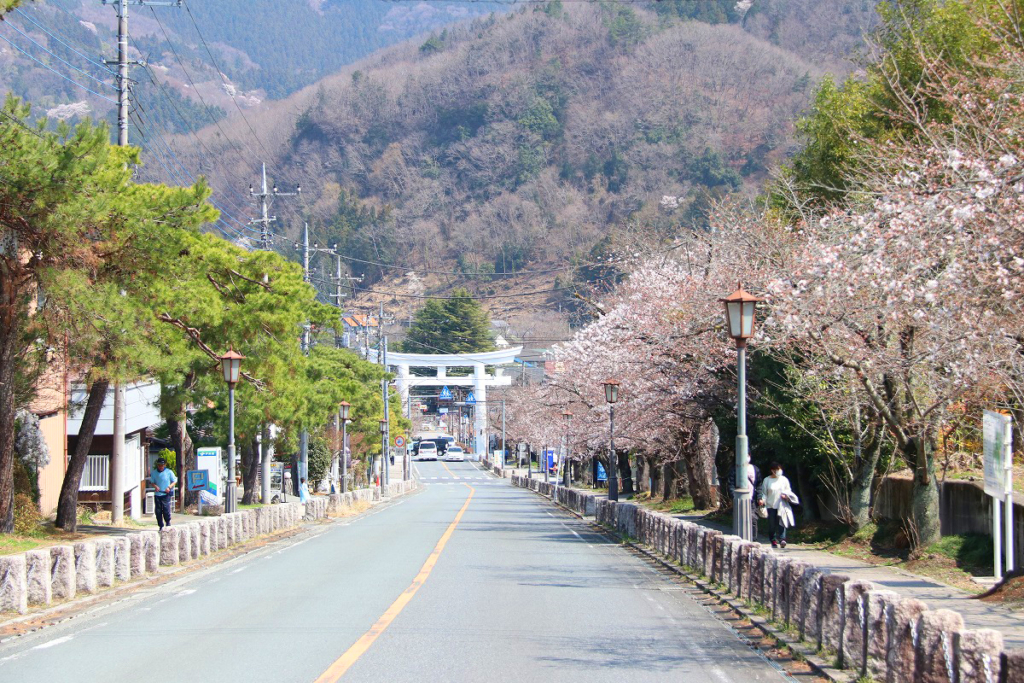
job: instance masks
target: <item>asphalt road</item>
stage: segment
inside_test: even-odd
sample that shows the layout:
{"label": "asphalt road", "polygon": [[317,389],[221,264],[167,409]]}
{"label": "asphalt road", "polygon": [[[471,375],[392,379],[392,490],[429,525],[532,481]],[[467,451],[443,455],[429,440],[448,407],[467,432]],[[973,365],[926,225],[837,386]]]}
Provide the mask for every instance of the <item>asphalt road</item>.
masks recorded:
{"label": "asphalt road", "polygon": [[423,490],[374,509],[364,516],[318,527],[314,531],[100,608],[72,620],[0,646],[0,681],[35,682],[237,681],[300,682],[339,680],[368,682],[447,681],[723,682],[782,681],[783,676],[678,584],[531,492],[514,488],[467,463],[417,463]]}

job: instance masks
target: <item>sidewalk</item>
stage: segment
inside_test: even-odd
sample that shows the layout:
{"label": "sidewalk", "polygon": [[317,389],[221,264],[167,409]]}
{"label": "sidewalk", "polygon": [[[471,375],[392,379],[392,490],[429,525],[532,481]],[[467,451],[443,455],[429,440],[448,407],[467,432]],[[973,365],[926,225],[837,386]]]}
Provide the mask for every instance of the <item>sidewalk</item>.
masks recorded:
{"label": "sidewalk", "polygon": [[[895,567],[879,566],[795,544],[789,544],[786,548],[774,550],[780,555],[788,556],[828,570],[833,573],[848,575],[851,579],[869,581],[907,597],[919,599],[931,609],[948,609],[961,614],[967,628],[991,628],[1001,632],[1007,649],[1024,648],[1024,611],[1011,609],[995,603],[988,603],[972,598],[971,594]],[[672,517],[731,534],[731,525],[706,520],[699,516],[681,514]],[[769,543],[761,543],[762,548],[771,548]]]}

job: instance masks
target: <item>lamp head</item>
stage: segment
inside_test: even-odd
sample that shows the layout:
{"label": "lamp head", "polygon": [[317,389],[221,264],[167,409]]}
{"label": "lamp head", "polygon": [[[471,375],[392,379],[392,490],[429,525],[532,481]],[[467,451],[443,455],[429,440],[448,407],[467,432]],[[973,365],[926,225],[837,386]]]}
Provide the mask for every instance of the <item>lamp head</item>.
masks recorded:
{"label": "lamp head", "polygon": [[617,403],[620,384],[619,380],[613,378],[609,378],[603,382],[605,393],[606,402],[612,404]]}
{"label": "lamp head", "polygon": [[224,355],[220,357],[221,367],[224,379],[232,387],[239,381],[241,361],[246,357],[230,348]]}
{"label": "lamp head", "polygon": [[726,298],[721,299],[725,307],[725,314],[730,336],[737,341],[738,346],[744,344],[746,340],[753,336],[755,325],[755,309],[758,302],[764,299],[752,295],[745,291],[738,285],[737,290]]}

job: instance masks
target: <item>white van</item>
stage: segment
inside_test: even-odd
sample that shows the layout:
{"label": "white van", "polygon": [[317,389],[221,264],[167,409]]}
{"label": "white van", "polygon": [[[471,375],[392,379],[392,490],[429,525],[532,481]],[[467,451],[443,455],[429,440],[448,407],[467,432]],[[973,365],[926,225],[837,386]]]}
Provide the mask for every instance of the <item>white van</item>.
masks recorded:
{"label": "white van", "polygon": [[438,457],[437,445],[432,441],[428,441],[424,440],[419,444],[417,454],[417,459],[423,461],[425,460],[436,461]]}

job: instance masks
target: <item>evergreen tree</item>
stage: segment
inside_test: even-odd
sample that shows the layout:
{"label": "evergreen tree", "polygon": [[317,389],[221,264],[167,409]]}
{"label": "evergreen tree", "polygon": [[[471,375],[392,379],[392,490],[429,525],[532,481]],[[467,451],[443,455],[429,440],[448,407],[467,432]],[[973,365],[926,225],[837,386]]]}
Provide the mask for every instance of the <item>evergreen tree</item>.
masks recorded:
{"label": "evergreen tree", "polygon": [[463,287],[455,290],[450,298],[443,300],[431,300],[417,313],[409,333],[403,345],[403,350],[407,352],[432,354],[437,353],[469,353],[493,350],[493,342],[489,333],[490,317]]}

